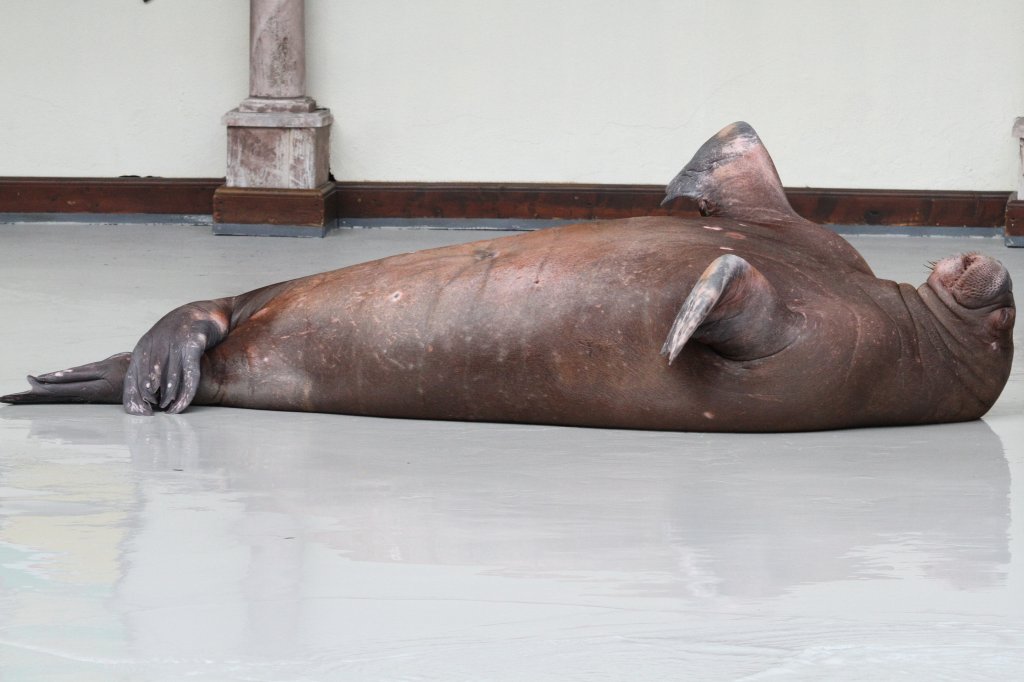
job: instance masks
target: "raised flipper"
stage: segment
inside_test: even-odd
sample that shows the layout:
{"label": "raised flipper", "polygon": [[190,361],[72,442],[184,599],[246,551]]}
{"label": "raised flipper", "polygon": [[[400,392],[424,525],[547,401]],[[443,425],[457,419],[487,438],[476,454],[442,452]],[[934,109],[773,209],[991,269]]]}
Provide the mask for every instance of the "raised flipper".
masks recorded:
{"label": "raised flipper", "polygon": [[678,175],[667,186],[663,206],[678,197],[688,197],[695,200],[702,215],[754,220],[765,222],[784,220],[802,220],[789,204],[776,168],[759,137],[752,127],[743,121],[729,125],[706,142]]}
{"label": "raised flipper", "polygon": [[123,383],[131,357],[131,353],[120,353],[104,360],[46,374],[26,377],[32,387],[29,391],[2,396],[0,402],[15,404],[75,403],[121,403]]}
{"label": "raised flipper", "polygon": [[800,234],[808,254],[819,253],[822,260],[834,264],[837,259],[843,259],[853,269],[872,276],[871,269],[857,251],[835,233],[805,219],[795,212],[789,203],[774,163],[754,129],[748,123],[738,122],[728,126],[706,142],[667,186],[663,206],[681,196],[695,200],[701,214],[777,227],[789,231],[791,243],[796,244],[796,233]]}
{"label": "raised flipper", "polygon": [[704,271],[680,309],[661,351],[672,364],[688,341],[692,339],[710,347],[725,357],[736,360],[753,360],[777,353],[795,341],[799,334],[803,318],[789,309],[768,280],[743,258],[728,253],[716,259]]}

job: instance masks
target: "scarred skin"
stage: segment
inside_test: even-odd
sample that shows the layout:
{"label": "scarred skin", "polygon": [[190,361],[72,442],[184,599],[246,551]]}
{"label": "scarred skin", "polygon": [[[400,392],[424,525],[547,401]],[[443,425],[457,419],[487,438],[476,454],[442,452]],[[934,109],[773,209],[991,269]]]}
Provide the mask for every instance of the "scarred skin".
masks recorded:
{"label": "scarred skin", "polygon": [[[134,351],[77,369],[79,393],[94,402],[123,400],[128,411],[147,415],[155,406],[178,412],[190,404],[402,417],[704,431],[788,431],[971,420],[987,412],[1000,393],[1011,370],[1014,309],[1009,276],[997,260],[966,254],[941,261],[920,288],[878,279],[846,240],[792,213],[761,144],[743,148],[746,129],[732,126],[713,138],[668,189],[697,199],[707,218],[651,217],[581,224],[396,256],[291,281],[232,298],[198,302],[171,312],[144,336]],[[735,266],[720,298],[669,364],[666,338],[684,302],[713,263]],[[35,379],[36,400],[3,398],[10,402],[46,402],[71,380],[53,374]],[[737,160],[722,158],[722,139],[739,150]]]}

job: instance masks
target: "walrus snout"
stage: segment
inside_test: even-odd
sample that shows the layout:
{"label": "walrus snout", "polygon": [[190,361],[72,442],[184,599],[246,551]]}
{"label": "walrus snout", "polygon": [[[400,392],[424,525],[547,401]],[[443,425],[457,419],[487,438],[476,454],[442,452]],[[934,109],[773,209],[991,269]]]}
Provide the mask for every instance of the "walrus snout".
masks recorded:
{"label": "walrus snout", "polygon": [[932,274],[929,278],[929,285],[937,286],[949,292],[959,305],[972,309],[984,307],[997,303],[1012,292],[1012,283],[1007,269],[996,259],[977,253],[964,253],[944,259],[934,264]]}

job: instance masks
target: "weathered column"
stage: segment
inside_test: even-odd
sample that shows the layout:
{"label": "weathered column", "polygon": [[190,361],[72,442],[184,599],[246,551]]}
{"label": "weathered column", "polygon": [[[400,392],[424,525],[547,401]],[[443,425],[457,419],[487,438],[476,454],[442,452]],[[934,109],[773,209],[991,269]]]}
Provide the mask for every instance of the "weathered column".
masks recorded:
{"label": "weathered column", "polygon": [[[332,116],[328,109],[319,107],[305,92],[305,61],[304,0],[250,0],[250,62],[249,97],[224,116],[223,121],[227,127],[227,161],[226,184],[217,190],[214,199],[215,230],[219,233],[307,233],[309,226],[323,231],[333,219],[329,198],[334,186],[329,181],[329,139]],[[267,225],[306,226],[307,229],[267,229]]]}
{"label": "weathered column", "polygon": [[250,97],[256,99],[299,99],[305,96],[305,59],[304,0],[256,0],[251,2],[250,15]]}
{"label": "weathered column", "polygon": [[1018,142],[1019,156],[1019,163],[1018,167],[1016,195],[1015,199],[1024,201],[1024,117],[1019,117],[1015,119],[1012,131],[1012,137]]}
{"label": "weathered column", "polygon": [[1019,162],[1015,192],[1011,194],[1007,203],[1005,216],[1004,241],[1007,246],[1016,247],[1024,247],[1024,117],[1019,117],[1015,121],[1012,131],[1012,136],[1017,144],[1019,153]]}

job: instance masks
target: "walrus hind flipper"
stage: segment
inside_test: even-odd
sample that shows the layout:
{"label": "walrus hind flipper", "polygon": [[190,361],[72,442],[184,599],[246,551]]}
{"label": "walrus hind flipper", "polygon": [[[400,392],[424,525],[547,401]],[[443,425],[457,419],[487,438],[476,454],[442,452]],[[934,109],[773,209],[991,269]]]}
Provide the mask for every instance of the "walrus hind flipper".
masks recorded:
{"label": "walrus hind flipper", "polygon": [[696,201],[702,215],[767,222],[801,220],[789,203],[774,164],[758,135],[750,125],[744,122],[738,122],[728,126],[704,143],[691,160],[667,185],[663,206],[678,197],[688,197]]}
{"label": "walrus hind flipper", "polygon": [[139,341],[134,349],[124,382],[122,403],[126,412],[138,415],[152,415],[154,405],[170,413],[180,413],[190,404],[198,391],[200,379],[200,361],[205,351],[219,343],[228,333],[232,317],[231,305],[224,299],[191,303],[173,310],[156,323]]}
{"label": "walrus hind flipper", "polygon": [[669,332],[661,351],[671,365],[691,338],[713,349],[724,357],[735,360],[752,360],[769,356],[785,348],[797,338],[803,318],[789,309],[766,278],[743,258],[728,253],[716,259],[706,268],[684,302]]}
{"label": "walrus hind flipper", "polygon": [[15,404],[82,403],[98,403],[115,404],[121,402],[124,378],[131,358],[131,353],[121,353],[103,360],[71,368],[37,376],[27,377],[32,389],[28,391],[2,396],[0,402]]}

